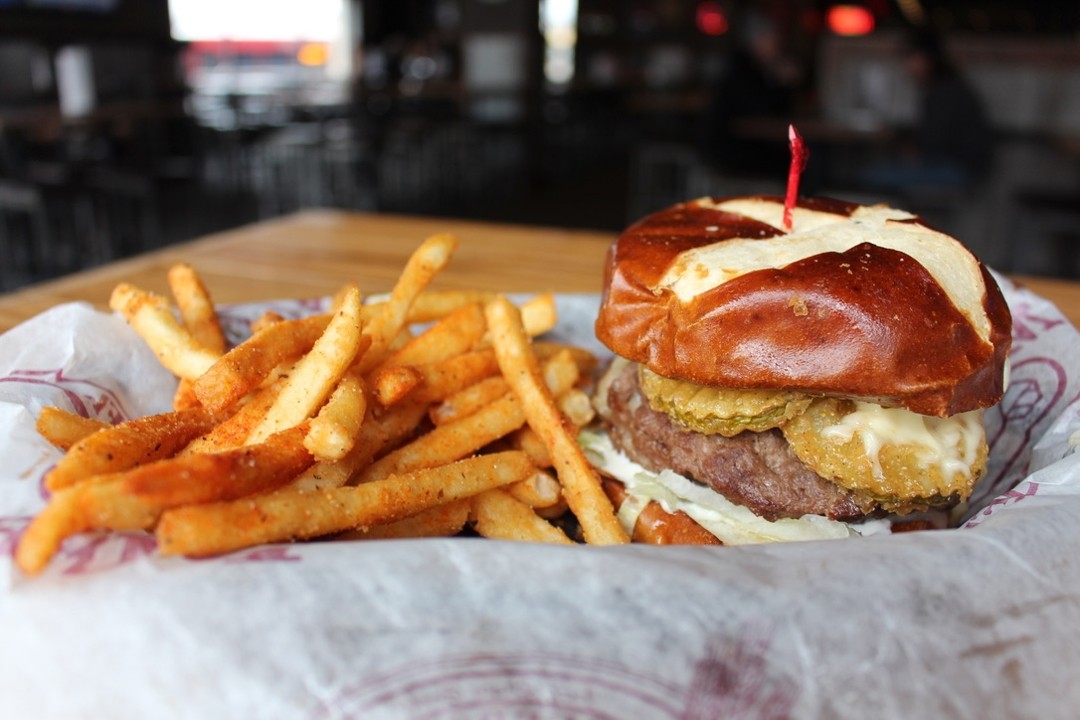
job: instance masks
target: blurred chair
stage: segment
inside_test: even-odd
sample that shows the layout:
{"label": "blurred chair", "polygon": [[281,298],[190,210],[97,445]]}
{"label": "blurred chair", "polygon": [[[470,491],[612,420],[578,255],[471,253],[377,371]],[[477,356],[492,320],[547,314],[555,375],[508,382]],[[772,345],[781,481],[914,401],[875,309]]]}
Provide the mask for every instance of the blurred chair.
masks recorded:
{"label": "blurred chair", "polygon": [[707,172],[699,158],[699,152],[691,146],[671,143],[651,143],[643,146],[637,150],[631,162],[630,179],[631,186],[628,201],[628,221],[632,222],[647,214],[701,194],[703,174]]}
{"label": "blurred chair", "polygon": [[1018,192],[1015,199],[1014,226],[1015,237],[1024,238],[1024,242],[1013,243],[1010,270],[1015,273],[1042,274],[1061,277],[1080,278],[1080,189],[1066,188],[1056,189],[1031,189]]}
{"label": "blurred chair", "polygon": [[6,291],[42,278],[49,263],[48,252],[52,245],[47,212],[44,198],[40,190],[31,184],[10,180],[0,180],[0,290]]}

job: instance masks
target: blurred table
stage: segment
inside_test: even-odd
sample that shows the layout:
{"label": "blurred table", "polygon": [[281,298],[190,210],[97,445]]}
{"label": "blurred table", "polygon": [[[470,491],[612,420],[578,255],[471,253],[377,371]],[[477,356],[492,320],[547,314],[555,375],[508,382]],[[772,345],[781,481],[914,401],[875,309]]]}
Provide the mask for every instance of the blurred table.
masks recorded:
{"label": "blurred table", "polygon": [[[436,287],[506,291],[599,292],[603,260],[612,237],[609,233],[456,220],[318,210],[308,211],[238,228],[95,268],[0,296],[0,332],[58,303],[83,300],[104,309],[113,286],[123,280],[167,294],[167,267],[181,261],[194,265],[219,303],[326,296],[348,281],[356,281],[366,294],[389,291],[411,252],[428,235],[448,231],[457,234],[462,242],[449,267],[437,277]],[[1042,278],[1018,278],[1019,282],[1057,304],[1074,324],[1080,324],[1080,283]]]}
{"label": "blurred table", "polygon": [[174,262],[187,262],[198,270],[218,303],[327,296],[348,281],[356,281],[366,295],[390,290],[408,258],[425,237],[442,231],[458,234],[461,244],[448,268],[437,277],[435,287],[505,291],[599,292],[603,259],[612,238],[611,234],[547,227],[541,228],[445,219],[317,210],[272,219],[114,262],[0,296],[0,332],[56,304],[82,299],[104,309],[113,286],[123,280],[160,293],[168,293],[166,271]]}

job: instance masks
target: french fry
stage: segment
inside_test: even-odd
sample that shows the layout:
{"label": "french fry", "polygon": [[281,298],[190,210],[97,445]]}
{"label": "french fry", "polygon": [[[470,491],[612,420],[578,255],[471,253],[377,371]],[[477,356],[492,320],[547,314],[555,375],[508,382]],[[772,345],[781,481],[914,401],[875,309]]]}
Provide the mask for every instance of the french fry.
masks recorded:
{"label": "french fry", "polygon": [[109,301],[110,308],[121,314],[135,331],[147,344],[164,367],[178,377],[193,380],[199,377],[218,359],[219,355],[196,341],[192,334],[179,324],[165,298],[140,289],[128,283],[120,283],[114,288]]}
{"label": "french fry", "polygon": [[477,495],[473,500],[474,528],[479,535],[489,538],[526,542],[535,542],[559,544],[574,544],[564,532],[536,514],[531,507],[501,489],[492,489]]}
{"label": "french fry", "polygon": [[194,381],[194,390],[202,405],[214,412],[223,411],[258,387],[282,363],[292,361],[309,351],[326,329],[330,321],[330,314],[296,320],[271,323],[226,353]]}
{"label": "french fry", "polygon": [[335,540],[361,540],[418,538],[433,537],[450,537],[461,532],[469,518],[471,507],[468,498],[439,505],[393,523],[372,526],[364,530],[349,530],[335,536]]}
{"label": "french fry", "polygon": [[574,425],[579,428],[586,427],[595,417],[595,410],[589,397],[585,392],[577,388],[572,388],[557,397],[557,405],[564,416]]}
{"label": "french fry", "polygon": [[414,399],[431,403],[441,401],[452,394],[499,372],[498,365],[492,350],[483,350],[467,352],[436,363],[414,366],[421,378],[420,385],[409,395]]}
{"label": "french fry", "polygon": [[481,306],[472,302],[455,310],[401,347],[387,356],[378,367],[382,368],[411,365],[426,365],[446,360],[469,350],[482,339],[487,327]]}
{"label": "french fry", "polygon": [[438,273],[445,267],[457,245],[457,238],[447,233],[428,237],[410,257],[389,298],[374,315],[366,327],[365,334],[371,338],[371,347],[360,360],[358,369],[361,374],[366,374],[383,360],[392,341],[406,324],[409,309],[417,297]]}
{"label": "french fry", "polygon": [[592,421],[594,412],[583,389],[598,361],[591,352],[564,344],[529,340],[554,328],[558,316],[554,296],[547,292],[524,301],[519,308],[494,292],[427,289],[458,245],[453,235],[430,236],[413,252],[386,300],[364,305],[355,283],[335,291],[329,312],[294,321],[270,312],[252,323],[252,336],[229,350],[208,289],[192,266],[177,263],[167,274],[176,309],[166,299],[122,282],[109,300],[178,380],[171,413],[109,427],[52,408],[41,411],[40,433],[67,453],[45,480],[53,495],[16,544],[15,561],[28,575],[41,570],[69,536],[89,530],[154,530],[161,554],[213,555],[261,543],[335,536],[344,539],[452,536],[470,525],[486,537],[561,543],[573,542],[560,527],[547,521],[573,511],[587,543],[627,542],[593,470],[572,437],[576,427]]}
{"label": "french fry", "polygon": [[229,500],[279,487],[311,463],[312,459],[302,445],[302,427],[274,436],[264,444],[208,455],[194,455],[157,461],[123,472],[95,476],[77,485],[64,488],[55,493],[46,508],[36,516],[21,538],[16,549],[16,562],[24,572],[31,575],[40,572],[67,537],[93,529],[124,530],[146,530],[152,528],[163,510],[173,506]]}
{"label": "french fry", "polygon": [[426,365],[392,367],[377,371],[373,383],[381,404],[389,406],[405,397],[415,400],[432,403],[441,401],[450,395],[498,372],[498,367],[493,351],[487,350],[468,352]]}
{"label": "french fry", "polygon": [[421,374],[415,368],[406,365],[377,368],[372,374],[371,384],[376,399],[384,407],[388,407],[400,401],[423,381]]}
{"label": "french fry", "polygon": [[119,476],[116,481],[124,493],[140,500],[155,509],[233,499],[282,487],[310,466],[315,460],[302,443],[307,430],[305,423],[270,436],[263,442],[214,453],[179,456],[140,466]]}
{"label": "french fry", "polygon": [[99,430],[111,427],[109,423],[99,420],[85,417],[54,407],[46,406],[41,409],[36,424],[36,429],[43,437],[57,448],[66,451],[79,441]]}
{"label": "french fry", "polygon": [[213,303],[209,293],[202,280],[191,265],[182,263],[171,266],[166,276],[185,327],[199,344],[218,355],[225,353],[227,344]]}
{"label": "french fry", "polygon": [[434,425],[441,425],[470,415],[478,410],[510,392],[509,386],[501,375],[497,375],[483,379],[450,395],[443,401],[431,409],[429,417]]}
{"label": "french fry", "polygon": [[552,391],[553,395],[557,396],[567,391],[577,383],[581,376],[580,371],[571,354],[564,350],[560,350],[540,362],[541,375],[545,385],[549,388],[558,388]]}
{"label": "french fry", "polygon": [[361,473],[358,480],[360,484],[382,479],[388,476],[436,466],[457,460],[472,454],[524,424],[525,417],[516,398],[508,395],[462,420],[437,427],[376,461]]}
{"label": "french fry", "polygon": [[541,378],[537,360],[530,348],[529,339],[522,326],[518,311],[507,299],[500,297],[488,304],[485,309],[492,341],[501,370],[520,402],[528,423],[540,436],[551,455],[568,504],[580,523],[586,541],[592,544],[609,544],[625,543],[630,540],[616,518],[611,502],[601,488],[598,472],[589,464],[576,440],[566,427],[552,396]]}
{"label": "french fry", "polygon": [[512,433],[508,438],[510,446],[514,449],[520,450],[526,453],[537,468],[550,468],[554,464],[551,455],[543,441],[533,428],[527,425]]}
{"label": "french fry", "polygon": [[339,487],[349,483],[358,472],[369,465],[374,457],[387,448],[394,448],[413,432],[425,414],[426,405],[404,402],[374,417],[369,404],[368,415],[361,426],[359,434],[352,448],[341,460],[318,462],[289,483],[288,488],[303,491]]}
{"label": "french fry", "polygon": [[191,409],[202,406],[194,392],[193,381],[186,379],[179,379],[176,390],[174,392],[172,407],[175,411]]}
{"label": "french fry", "polygon": [[41,572],[67,538],[95,527],[106,527],[119,530],[141,529],[150,527],[154,523],[155,513],[138,500],[119,492],[116,482],[90,481],[62,489],[54,494],[47,505],[32,521],[20,538],[15,550],[15,563],[26,575],[35,575]]}
{"label": "french fry", "polygon": [[274,383],[255,392],[246,403],[230,416],[203,435],[195,439],[179,453],[182,454],[217,452],[241,446],[245,443],[255,426],[264,418],[266,413],[276,400],[281,390],[281,383]]}
{"label": "french fry", "polygon": [[331,313],[337,312],[344,303],[348,301],[349,296],[355,292],[362,300],[362,294],[360,293],[359,286],[354,282],[349,282],[340,287],[331,297],[330,308],[331,306]]}
{"label": "french fry", "polygon": [[[250,323],[250,330],[252,335],[256,334],[273,324],[287,320],[286,318],[278,312],[271,310],[267,310]],[[329,322],[329,316],[325,316],[326,322]]]}
{"label": "french fry", "polygon": [[567,344],[541,340],[535,340],[530,346],[538,359],[542,361],[562,352],[568,352],[577,365],[580,373],[584,376],[589,374],[598,367],[598,358],[587,349]]}
{"label": "french fry", "polygon": [[362,380],[355,376],[346,374],[331,394],[327,401],[312,420],[307,434],[304,439],[304,445],[318,461],[332,462],[343,458],[352,448],[364,419],[367,408],[367,398]]}
{"label": "french fry", "polygon": [[520,309],[523,327],[527,335],[534,337],[541,335],[553,329],[557,322],[557,310],[555,305],[554,296],[550,293],[543,293],[528,300],[521,304]]}
{"label": "french fry", "polygon": [[208,431],[214,425],[213,417],[200,407],[194,409],[142,417],[104,428],[76,442],[45,477],[45,485],[51,492],[71,486],[92,476],[116,472],[168,457],[178,452],[196,437]]}
{"label": "french fry", "polygon": [[[462,307],[471,304],[484,304],[495,297],[495,293],[485,291],[465,290],[426,290],[415,297],[408,310],[406,321],[409,324],[425,323],[442,319]],[[383,308],[388,301],[383,300],[366,304],[364,310],[364,320],[369,323]]]}
{"label": "french fry", "polygon": [[534,509],[548,508],[557,505],[562,499],[561,487],[557,479],[544,470],[538,469],[527,478],[511,485],[505,490],[518,500],[525,503]]}
{"label": "french fry", "polygon": [[312,416],[323,403],[351,365],[370,342],[362,332],[359,291],[352,288],[324,332],[315,343],[310,352],[298,360],[291,373],[283,380],[284,384],[274,403],[260,423],[252,431],[247,443],[259,443],[274,433],[296,425]]}
{"label": "french fry", "polygon": [[454,463],[356,486],[306,492],[292,490],[268,494],[228,503],[217,503],[177,508],[163,512],[155,532],[162,555],[206,556],[224,553],[259,544],[317,537],[354,528],[363,528],[397,521],[432,507],[521,480],[533,470],[525,454],[510,451],[474,457]]}

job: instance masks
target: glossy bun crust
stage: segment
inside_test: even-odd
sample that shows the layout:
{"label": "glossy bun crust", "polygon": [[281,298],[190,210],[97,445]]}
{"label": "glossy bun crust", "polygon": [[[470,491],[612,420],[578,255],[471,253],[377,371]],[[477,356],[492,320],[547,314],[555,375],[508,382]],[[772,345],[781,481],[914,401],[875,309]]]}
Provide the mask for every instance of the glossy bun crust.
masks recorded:
{"label": "glossy bun crust", "polygon": [[[643,364],[660,375],[726,388],[774,388],[858,399],[942,417],[996,404],[1003,393],[1005,360],[1011,343],[1011,317],[999,287],[980,262],[973,276],[981,274],[983,287],[974,289],[988,328],[981,335],[929,271],[902,251],[872,244],[873,235],[843,252],[822,252],[779,267],[752,269],[690,298],[681,298],[661,282],[682,252],[740,237],[764,243],[782,242],[786,233],[771,224],[715,207],[719,201],[704,199],[674,206],[645,217],[620,235],[607,253],[602,304],[596,324],[596,336],[616,354]],[[849,217],[861,206],[832,200],[803,200],[798,207]]]}

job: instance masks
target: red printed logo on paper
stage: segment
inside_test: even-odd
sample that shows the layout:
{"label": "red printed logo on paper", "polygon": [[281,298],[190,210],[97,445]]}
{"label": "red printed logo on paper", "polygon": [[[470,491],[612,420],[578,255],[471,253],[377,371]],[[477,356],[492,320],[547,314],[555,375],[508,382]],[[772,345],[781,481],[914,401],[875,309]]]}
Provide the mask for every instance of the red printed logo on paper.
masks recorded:
{"label": "red printed logo on paper", "polygon": [[768,662],[771,639],[769,633],[749,630],[739,637],[714,641],[696,664],[687,685],[662,679],[659,673],[642,672],[603,658],[540,653],[474,654],[413,661],[392,667],[345,690],[314,713],[313,718],[409,717],[422,718],[538,718],[567,719],[652,718],[659,720],[709,720],[738,717],[789,718],[799,694],[795,681],[775,671]]}
{"label": "red printed logo on paper", "polygon": [[0,382],[50,386],[62,391],[72,407],[72,411],[84,417],[100,419],[113,424],[129,419],[114,391],[103,385],[88,380],[66,376],[63,369],[43,370],[28,370],[13,370],[8,376],[0,378]]}

